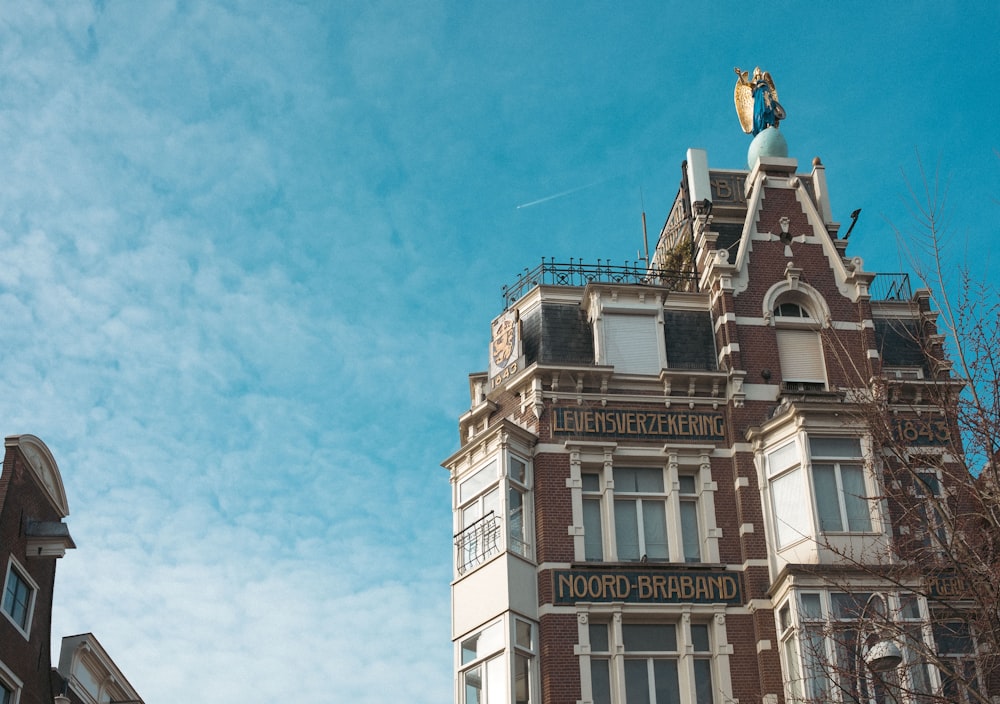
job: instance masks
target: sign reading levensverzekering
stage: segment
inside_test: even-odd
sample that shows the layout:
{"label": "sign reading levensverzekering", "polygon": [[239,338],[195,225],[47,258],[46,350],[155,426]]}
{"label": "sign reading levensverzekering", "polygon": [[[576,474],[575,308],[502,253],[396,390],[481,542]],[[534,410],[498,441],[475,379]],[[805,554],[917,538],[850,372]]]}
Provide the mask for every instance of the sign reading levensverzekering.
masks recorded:
{"label": "sign reading levensverzekering", "polygon": [[724,418],[721,412],[696,412],[688,410],[590,409],[555,407],[552,411],[552,432],[553,436],[592,437],[645,440],[702,440],[715,441],[724,440]]}

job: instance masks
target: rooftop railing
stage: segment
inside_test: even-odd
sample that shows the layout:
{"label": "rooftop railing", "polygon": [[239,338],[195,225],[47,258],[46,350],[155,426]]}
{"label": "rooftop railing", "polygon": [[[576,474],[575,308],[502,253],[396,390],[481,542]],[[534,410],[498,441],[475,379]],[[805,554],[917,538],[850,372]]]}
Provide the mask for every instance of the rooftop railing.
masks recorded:
{"label": "rooftop railing", "polygon": [[905,273],[877,273],[870,287],[871,299],[879,301],[909,301],[912,296],[909,280],[909,275]]}
{"label": "rooftop railing", "polygon": [[525,268],[523,272],[512,285],[503,287],[502,292],[506,309],[537,286],[542,285],[581,287],[591,283],[637,284],[662,287],[672,290],[696,290],[697,280],[694,272],[648,268],[644,262],[626,262],[621,265],[612,264],[610,260],[598,259],[596,265],[571,258],[567,264],[543,259],[540,265],[532,269]]}

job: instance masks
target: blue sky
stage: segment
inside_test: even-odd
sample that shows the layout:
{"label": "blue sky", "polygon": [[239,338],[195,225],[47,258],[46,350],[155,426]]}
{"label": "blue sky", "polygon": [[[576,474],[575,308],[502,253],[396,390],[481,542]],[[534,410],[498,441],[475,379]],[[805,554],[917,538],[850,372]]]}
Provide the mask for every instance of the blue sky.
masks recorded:
{"label": "blue sky", "polygon": [[438,463],[457,448],[457,417],[468,405],[467,373],[485,369],[490,320],[501,310],[500,288],[543,257],[630,260],[641,246],[641,203],[655,238],[676,191],[687,147],[705,148],[712,167],[743,167],[748,143],[732,108],[733,66],[770,70],[788,115],[781,128],[803,171],[817,154],[827,167],[835,219],[864,209],[848,250],[874,271],[903,271],[891,222],[909,228],[904,172],[916,178],[919,158],[948,185],[949,256],[991,278],[1000,228],[1000,106],[996,80],[1000,10],[995,3],[797,3],[686,5],[663,3],[230,2],[11,2],[0,14],[0,295],[0,405],[3,434],[35,433],[51,447],[65,479],[77,549],[59,564],[53,635],[93,631],[149,704],[264,702],[287,696],[315,702],[451,701],[449,602],[451,520],[448,476]]}

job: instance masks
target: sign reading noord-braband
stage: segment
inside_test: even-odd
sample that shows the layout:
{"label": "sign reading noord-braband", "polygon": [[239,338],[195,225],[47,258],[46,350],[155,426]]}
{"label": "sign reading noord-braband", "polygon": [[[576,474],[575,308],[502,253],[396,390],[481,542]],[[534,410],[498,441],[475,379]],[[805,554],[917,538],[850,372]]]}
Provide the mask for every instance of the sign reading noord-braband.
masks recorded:
{"label": "sign reading noord-braband", "polygon": [[731,572],[710,571],[686,572],[678,571],[558,570],[553,573],[554,587],[554,604],[585,602],[670,603],[711,603],[742,604],[742,597],[738,575]]}

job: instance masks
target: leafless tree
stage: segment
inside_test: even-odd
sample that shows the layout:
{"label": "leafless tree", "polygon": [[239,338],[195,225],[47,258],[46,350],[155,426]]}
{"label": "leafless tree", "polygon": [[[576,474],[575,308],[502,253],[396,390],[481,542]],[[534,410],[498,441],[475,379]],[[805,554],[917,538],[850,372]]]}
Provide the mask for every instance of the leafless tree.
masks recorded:
{"label": "leafless tree", "polygon": [[[823,546],[835,555],[836,569],[818,565],[836,604],[821,618],[799,624],[798,643],[806,662],[809,702],[976,702],[994,704],[1000,700],[1000,347],[1000,300],[995,284],[976,278],[970,265],[953,265],[943,216],[947,193],[921,170],[918,189],[909,189],[915,226],[897,232],[921,287],[911,301],[894,303],[907,314],[894,319],[886,305],[880,335],[866,333],[864,355],[835,331],[824,332],[825,345],[835,352],[854,388],[845,392],[845,405],[870,435],[874,450],[871,469],[881,488],[871,502],[888,520],[888,549],[851,555],[831,542]],[[907,375],[866,354],[878,339],[892,338],[920,355],[920,370]]]}

